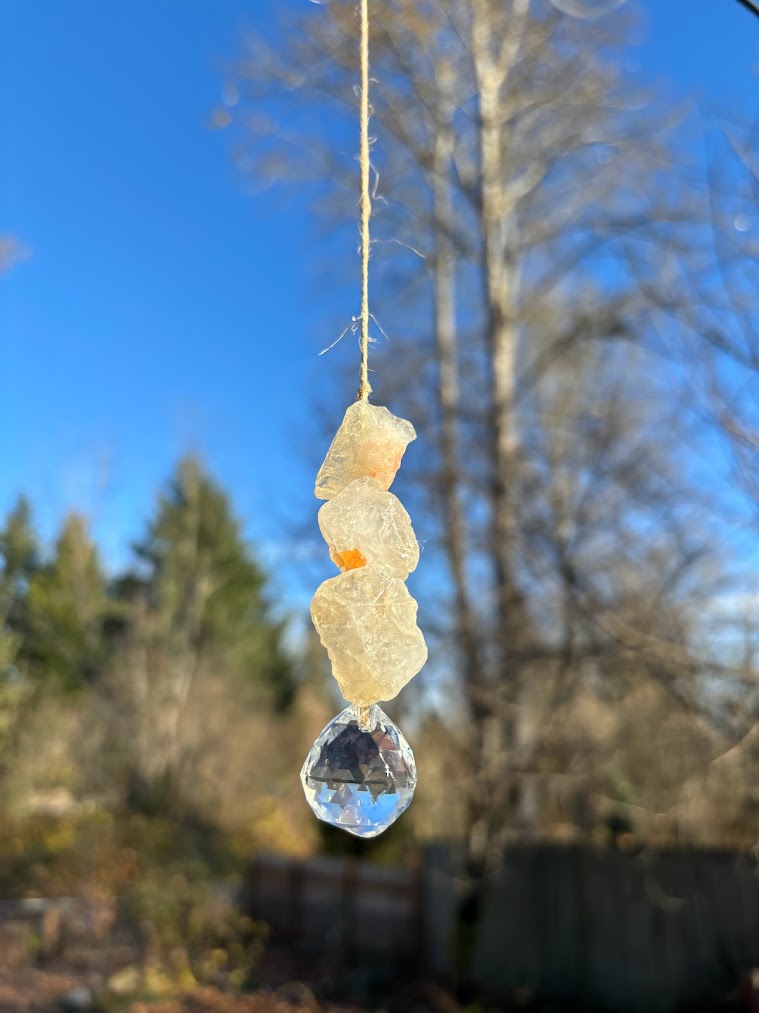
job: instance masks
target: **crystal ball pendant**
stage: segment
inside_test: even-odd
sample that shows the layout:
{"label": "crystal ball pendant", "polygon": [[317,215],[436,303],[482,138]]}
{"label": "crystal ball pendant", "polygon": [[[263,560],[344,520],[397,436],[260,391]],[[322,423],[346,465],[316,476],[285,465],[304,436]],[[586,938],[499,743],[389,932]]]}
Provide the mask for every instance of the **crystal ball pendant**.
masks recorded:
{"label": "crystal ball pendant", "polygon": [[411,802],[416,785],[416,768],[413,753],[401,731],[377,704],[360,709],[353,704],[341,712],[325,727],[312,746],[301,772],[301,778],[307,801],[318,818],[359,837],[372,838],[382,833],[404,812]]}

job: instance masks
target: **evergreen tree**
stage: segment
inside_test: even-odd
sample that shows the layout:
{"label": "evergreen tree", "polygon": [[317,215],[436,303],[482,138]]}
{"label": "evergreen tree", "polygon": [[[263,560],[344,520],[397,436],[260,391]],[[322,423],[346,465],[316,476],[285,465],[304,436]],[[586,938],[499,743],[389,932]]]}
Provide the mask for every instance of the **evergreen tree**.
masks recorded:
{"label": "evergreen tree", "polygon": [[183,778],[198,756],[196,696],[212,698],[212,686],[226,699],[232,692],[241,706],[266,711],[285,708],[294,693],[291,666],[282,646],[282,624],[272,618],[264,593],[265,575],[253,558],[230,508],[229,500],[196,458],[188,457],[179,462],[142,541],[134,547],[141,565],[136,573],[120,580],[115,590],[130,617],[114,657],[113,692],[120,701],[118,730],[131,757],[128,790],[130,803],[146,811],[177,811],[197,802],[183,791]]}
{"label": "evergreen tree", "polygon": [[30,503],[26,497],[20,496],[6,518],[4,527],[0,533],[0,555],[2,555],[2,579],[4,588],[23,591],[26,583],[39,564],[39,549],[32,525],[32,513]]}
{"label": "evergreen tree", "polygon": [[26,596],[29,581],[39,564],[39,549],[33,529],[31,506],[26,498],[20,497],[7,516],[0,534],[0,775],[4,774],[14,755],[15,736],[24,707],[30,699],[30,687],[28,681],[16,666],[27,627]]}
{"label": "evergreen tree", "polygon": [[108,606],[105,581],[100,565],[96,548],[90,538],[86,521],[78,514],[71,514],[64,522],[56,543],[54,557],[48,564],[38,567],[30,576],[26,595],[27,631],[22,648],[22,654],[39,680],[58,684],[67,689],[76,689],[94,680],[101,671],[105,655],[103,626]]}
{"label": "evergreen tree", "polygon": [[212,480],[195,457],[187,457],[180,462],[143,541],[135,549],[147,568],[147,590],[150,609],[154,613],[158,629],[172,652],[212,659],[227,671],[246,680],[280,708],[290,703],[293,686],[291,666],[282,648],[282,623],[273,619],[265,596],[265,575],[250,554],[225,494]]}
{"label": "evergreen tree", "polygon": [[0,571],[0,670],[14,662],[22,642],[28,630],[28,621],[26,596],[30,579],[39,566],[39,548],[33,528],[31,507],[27,499],[21,495],[6,517],[4,525],[0,533],[0,556],[2,560]]}

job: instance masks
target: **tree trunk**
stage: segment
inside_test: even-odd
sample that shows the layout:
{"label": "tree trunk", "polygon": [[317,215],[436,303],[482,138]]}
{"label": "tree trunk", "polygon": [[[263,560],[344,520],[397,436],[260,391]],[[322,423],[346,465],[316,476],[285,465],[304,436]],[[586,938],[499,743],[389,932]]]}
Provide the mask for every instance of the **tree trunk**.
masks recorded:
{"label": "tree trunk", "polygon": [[[498,53],[493,50],[488,0],[473,0],[471,50],[478,92],[481,248],[481,266],[488,361],[487,425],[490,456],[490,554],[494,579],[495,685],[472,679],[466,687],[474,720],[476,788],[471,794],[468,824],[471,828],[467,851],[467,883],[460,896],[456,954],[462,998],[472,999],[471,972],[487,885],[487,876],[499,860],[503,845],[503,811],[509,806],[529,822],[534,822],[535,798],[514,778],[514,758],[524,755],[529,735],[529,714],[524,697],[527,687],[523,671],[528,621],[514,571],[516,536],[513,490],[518,462],[519,444],[516,410],[519,268],[516,254],[514,209],[507,201],[503,102],[508,70],[518,55],[520,38],[528,14],[529,0],[515,0],[512,26]],[[508,678],[506,694],[498,683]]]}
{"label": "tree trunk", "polygon": [[[509,71],[518,59],[522,37],[529,14],[529,0],[515,0],[509,29],[497,48],[493,48],[489,0],[474,0],[472,8],[472,53],[478,93],[479,111],[480,207],[482,236],[482,272],[489,381],[487,426],[490,446],[491,554],[494,577],[495,640],[498,679],[509,683],[496,691],[501,705],[492,699],[484,703],[486,713],[500,725],[500,734],[490,730],[497,747],[513,758],[524,755],[527,746],[529,718],[528,686],[524,674],[530,624],[515,574],[516,516],[513,492],[519,463],[519,437],[517,419],[518,315],[519,274],[516,211],[509,196],[505,155],[508,149],[505,127]],[[506,770],[500,770],[499,775],[510,787],[511,801],[517,815],[533,823],[534,806]],[[488,784],[487,793],[491,806],[507,801]],[[487,835],[484,846],[498,851],[499,842]],[[483,754],[480,768],[494,767],[488,755]]]}
{"label": "tree trunk", "polygon": [[[482,662],[478,636],[478,623],[472,605],[467,574],[467,524],[460,496],[461,465],[460,456],[459,421],[460,417],[456,309],[456,262],[452,239],[455,227],[451,179],[453,148],[452,103],[441,104],[440,117],[436,131],[433,156],[433,203],[435,227],[436,253],[434,264],[434,299],[436,347],[438,363],[437,397],[441,423],[441,464],[440,484],[445,527],[445,548],[453,586],[455,635],[463,667],[462,675],[466,685],[481,685],[483,679]],[[445,94],[447,90],[441,80],[441,91]]]}

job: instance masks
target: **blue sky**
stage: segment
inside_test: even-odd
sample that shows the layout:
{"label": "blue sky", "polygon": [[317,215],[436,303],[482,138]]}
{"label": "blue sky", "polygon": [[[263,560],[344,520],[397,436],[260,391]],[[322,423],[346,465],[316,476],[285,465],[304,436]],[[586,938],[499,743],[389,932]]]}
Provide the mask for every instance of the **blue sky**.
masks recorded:
{"label": "blue sky", "polygon": [[[312,390],[326,385],[356,348],[348,341],[321,359],[316,354],[336,336],[323,331],[326,310],[345,320],[356,306],[330,307],[330,287],[320,262],[321,238],[296,194],[283,201],[246,193],[230,157],[230,136],[208,126],[246,23],[275,33],[276,10],[297,9],[316,20],[321,9],[303,0],[132,0],[126,4],[81,0],[0,0],[0,234],[13,233],[32,253],[0,283],[0,511],[24,490],[35,503],[41,535],[49,539],[66,509],[82,509],[89,515],[109,565],[123,564],[157,491],[180,452],[199,448],[230,492],[249,533],[271,562],[285,554],[290,522],[310,500],[315,458]],[[690,98],[698,109],[756,110],[754,70],[759,63],[759,22],[733,0],[638,0],[644,17],[643,43],[630,53],[630,66],[674,101]]]}

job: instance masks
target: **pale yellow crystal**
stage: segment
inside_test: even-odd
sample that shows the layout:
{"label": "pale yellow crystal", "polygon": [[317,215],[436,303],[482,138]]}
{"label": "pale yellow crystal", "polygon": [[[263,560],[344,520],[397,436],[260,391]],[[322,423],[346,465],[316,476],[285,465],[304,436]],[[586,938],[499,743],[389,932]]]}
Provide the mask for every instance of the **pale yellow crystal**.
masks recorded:
{"label": "pale yellow crystal", "polygon": [[392,483],[408,444],[417,437],[414,428],[408,421],[395,417],[387,408],[370,404],[361,399],[349,407],[317,476],[315,494],[318,499],[331,499],[350,483],[359,478],[371,477],[377,480],[386,491]]}
{"label": "pale yellow crystal", "polygon": [[378,481],[372,478],[362,478],[352,482],[319,510],[318,519],[321,532],[330,549],[331,558],[343,571],[361,566],[383,565],[396,576],[405,580],[418,564],[419,548],[408,513],[396,496],[382,488]]}
{"label": "pale yellow crystal", "polygon": [[417,604],[401,581],[384,567],[367,566],[348,571],[326,581],[317,590],[312,601],[311,612],[314,625],[330,657],[333,671],[345,699],[360,706],[392,699],[423,666],[427,658],[427,650],[423,635],[416,622]]}

